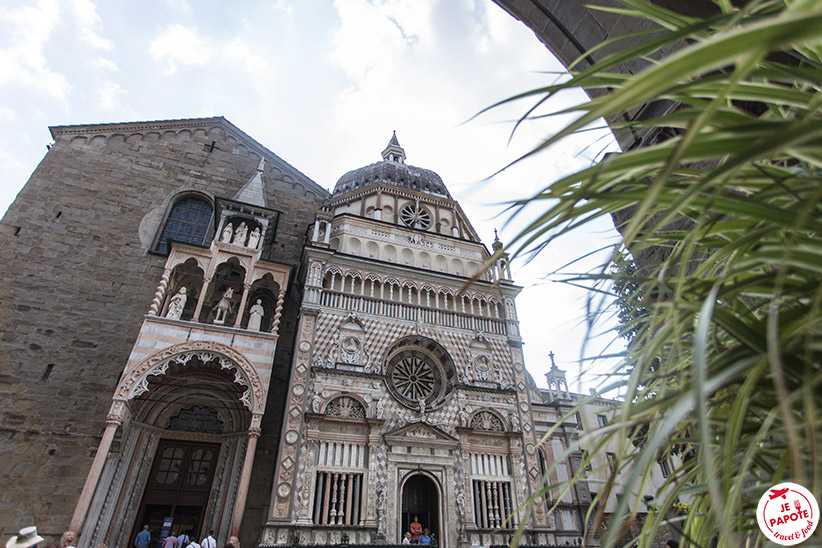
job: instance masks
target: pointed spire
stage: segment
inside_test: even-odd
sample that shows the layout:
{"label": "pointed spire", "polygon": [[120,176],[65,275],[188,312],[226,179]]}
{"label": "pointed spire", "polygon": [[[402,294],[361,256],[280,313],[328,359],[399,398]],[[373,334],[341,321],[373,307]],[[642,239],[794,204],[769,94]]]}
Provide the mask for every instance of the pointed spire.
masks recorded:
{"label": "pointed spire", "polygon": [[386,148],[382,152],[382,156],[385,161],[393,161],[399,163],[404,163],[406,157],[404,149],[400,145],[396,136],[396,130],[394,130],[393,134]]}
{"label": "pointed spire", "polygon": [[567,383],[565,371],[558,368],[556,365],[554,358],[555,354],[550,350],[548,355],[551,361],[551,369],[545,374],[548,386],[548,390],[556,399],[571,398]]}
{"label": "pointed spire", "polygon": [[504,247],[502,243],[499,239],[498,236],[497,230],[495,227],[494,231],[495,237],[492,247],[495,253],[500,250]]}
{"label": "pointed spire", "polygon": [[265,159],[262,157],[256,171],[240,190],[232,197],[236,201],[263,207],[267,207],[267,203],[265,191],[265,185],[263,177],[265,166]]}

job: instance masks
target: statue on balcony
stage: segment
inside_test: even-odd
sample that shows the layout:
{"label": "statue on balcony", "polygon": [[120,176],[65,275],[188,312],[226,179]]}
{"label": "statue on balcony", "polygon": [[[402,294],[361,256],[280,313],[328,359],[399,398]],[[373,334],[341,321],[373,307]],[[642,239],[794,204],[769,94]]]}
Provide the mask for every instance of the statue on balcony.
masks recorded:
{"label": "statue on balcony", "polygon": [[233,296],[233,288],[229,288],[224,292],[223,296],[215,306],[214,311],[216,312],[213,324],[224,324],[228,313],[232,311],[232,304],[231,300]]}
{"label": "statue on balcony", "polygon": [[247,232],[247,225],[242,221],[234,233],[232,244],[235,245],[244,246],[246,242]]}
{"label": "statue on balcony", "polygon": [[232,238],[233,234],[233,228],[230,222],[226,224],[222,232],[221,242],[226,243],[231,243]]}
{"label": "statue on balcony", "polygon": [[170,299],[168,309],[165,318],[177,320],[181,319],[182,314],[187,300],[186,289],[184,286]]}
{"label": "statue on balcony", "polygon": [[264,309],[261,303],[261,299],[257,299],[255,304],[250,308],[249,313],[249,319],[247,328],[248,330],[259,331],[261,327],[261,321],[264,315]]}
{"label": "statue on balcony", "polygon": [[257,249],[261,237],[261,233],[259,227],[256,227],[250,234],[248,238],[248,242],[247,247],[253,249]]}

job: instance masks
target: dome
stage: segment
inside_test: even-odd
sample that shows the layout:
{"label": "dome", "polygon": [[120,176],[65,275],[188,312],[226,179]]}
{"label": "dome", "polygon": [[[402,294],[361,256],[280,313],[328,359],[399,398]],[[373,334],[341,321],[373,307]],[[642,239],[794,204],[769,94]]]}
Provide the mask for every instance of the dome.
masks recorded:
{"label": "dome", "polygon": [[411,190],[418,191],[448,198],[451,197],[441,178],[433,171],[392,161],[381,161],[346,173],[339,179],[334,188],[333,195],[339,195],[375,184],[384,183],[393,185]]}
{"label": "dome", "polygon": [[376,184],[384,183],[412,190],[444,197],[452,198],[439,175],[430,170],[409,165],[404,163],[405,157],[404,149],[400,147],[395,133],[388,146],[382,153],[384,160],[370,165],[353,170],[343,175],[337,182],[333,191],[334,196],[340,195]]}

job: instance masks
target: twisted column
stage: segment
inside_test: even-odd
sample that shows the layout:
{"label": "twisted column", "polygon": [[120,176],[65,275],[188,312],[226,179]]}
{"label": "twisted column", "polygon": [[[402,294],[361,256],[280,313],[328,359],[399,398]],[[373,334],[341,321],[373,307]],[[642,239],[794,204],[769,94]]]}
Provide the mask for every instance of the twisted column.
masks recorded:
{"label": "twisted column", "polygon": [[283,307],[284,300],[285,294],[285,290],[282,288],[279,294],[272,322],[271,334],[277,334]]}
{"label": "twisted column", "polygon": [[148,312],[148,315],[154,316],[158,315],[160,308],[162,302],[168,286],[169,280],[170,282],[171,269],[165,269],[158,286]]}

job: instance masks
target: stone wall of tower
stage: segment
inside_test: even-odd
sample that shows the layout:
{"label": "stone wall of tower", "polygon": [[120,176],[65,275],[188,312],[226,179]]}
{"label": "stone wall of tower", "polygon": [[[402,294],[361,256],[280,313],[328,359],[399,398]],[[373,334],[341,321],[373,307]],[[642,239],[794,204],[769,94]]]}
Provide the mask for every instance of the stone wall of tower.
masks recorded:
{"label": "stone wall of tower", "polygon": [[[256,169],[262,154],[267,158],[266,179],[269,202],[282,211],[271,259],[289,265],[298,265],[307,227],[327,192],[222,118],[139,124],[55,127],[56,141],[0,223],[0,334],[0,474],[5,480],[0,495],[0,535],[6,536],[26,525],[36,523],[42,535],[58,535],[67,526],[102,433],[111,396],[161,275],[165,257],[146,250],[146,233],[153,235],[157,213],[173,194],[185,189],[230,198]],[[294,337],[299,296],[292,288],[286,299],[266,415],[258,448],[253,483],[245,519],[255,532],[262,521],[279,433],[282,395],[276,392],[284,386]]]}

